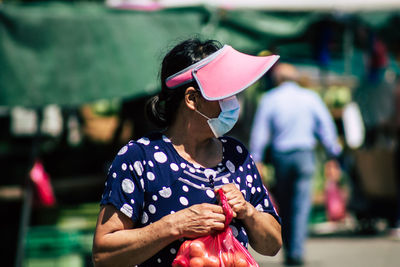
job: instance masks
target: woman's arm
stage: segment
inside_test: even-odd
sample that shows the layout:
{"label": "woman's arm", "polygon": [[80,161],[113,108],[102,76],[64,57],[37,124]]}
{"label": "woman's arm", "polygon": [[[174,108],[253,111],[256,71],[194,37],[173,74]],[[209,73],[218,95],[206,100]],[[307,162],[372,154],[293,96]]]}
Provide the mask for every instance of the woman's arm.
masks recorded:
{"label": "woman's arm", "polygon": [[250,245],[259,253],[264,255],[273,256],[277,254],[280,249],[282,245],[281,230],[281,226],[274,217],[270,214],[265,212],[261,212],[255,209],[254,206],[247,202],[248,209],[247,216],[244,216],[242,220],[243,222],[249,237]]}
{"label": "woman's arm", "polygon": [[134,223],[126,216],[111,205],[102,206],[98,219],[93,244],[93,259],[95,267],[102,266],[133,266],[141,263],[148,259],[172,242],[180,238],[185,237],[191,238],[209,234],[215,231],[223,229],[225,217],[221,206],[205,203],[203,204],[195,205],[164,217],[158,221],[142,228],[134,228]]}
{"label": "woman's arm", "polygon": [[252,204],[246,201],[241,193],[234,184],[227,184],[222,187],[228,201],[234,212],[234,217],[242,221],[248,234],[250,244],[254,250],[263,255],[273,256],[277,254],[282,245],[281,230],[281,226],[273,216],[268,213],[258,211]]}

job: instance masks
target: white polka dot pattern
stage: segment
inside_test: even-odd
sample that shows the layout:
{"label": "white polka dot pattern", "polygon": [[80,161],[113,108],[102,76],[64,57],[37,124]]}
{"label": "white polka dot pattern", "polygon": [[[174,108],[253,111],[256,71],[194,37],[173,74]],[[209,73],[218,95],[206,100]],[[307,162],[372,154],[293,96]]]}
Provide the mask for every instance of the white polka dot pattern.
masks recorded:
{"label": "white polka dot pattern", "polygon": [[142,176],[142,174],[144,170],[142,163],[140,161],[136,161],[134,164],[134,168],[138,176]]}
{"label": "white polka dot pattern", "polygon": [[231,173],[234,173],[235,171],[235,167],[233,163],[229,160],[227,160],[226,165],[226,166]]}
{"label": "white polka dot pattern", "polygon": [[253,177],[251,175],[247,175],[246,178],[247,182],[252,183],[253,181]]}
{"label": "white polka dot pattern", "polygon": [[169,138],[168,138],[164,135],[163,134],[162,138],[164,142],[170,143],[171,142]]}
{"label": "white polka dot pattern", "polygon": [[125,146],[121,148],[117,154],[118,155],[122,155],[126,153],[128,149],[128,146]]}
{"label": "white polka dot pattern", "polygon": [[214,198],[215,197],[215,193],[211,190],[207,190],[206,193],[210,198]]}
{"label": "white polka dot pattern", "polygon": [[244,228],[242,226],[241,231],[245,236],[247,236],[247,234]]}
{"label": "white polka dot pattern", "polygon": [[165,153],[161,152],[156,152],[155,154],[154,152],[154,157],[157,162],[161,163],[165,163],[167,160],[167,155],[166,157]]}
{"label": "white polka dot pattern", "polygon": [[150,144],[150,140],[148,138],[144,137],[140,139],[136,142],[141,143],[147,146],[148,145]]}
{"label": "white polka dot pattern", "polygon": [[128,205],[129,204],[125,204],[121,207],[120,211],[124,214],[130,218],[131,218],[133,214],[133,210],[132,206]]}
{"label": "white polka dot pattern", "polygon": [[147,175],[146,175],[148,179],[148,180],[153,181],[155,180],[155,176],[154,173],[150,172],[147,172]]}
{"label": "white polka dot pattern", "polygon": [[202,166],[196,163],[193,163],[193,167],[197,169],[201,167]]}
{"label": "white polka dot pattern", "polygon": [[[107,191],[103,195],[102,199],[114,199],[114,203],[120,202],[119,206],[121,212],[130,218],[138,218],[143,225],[149,225],[167,214],[171,214],[197,203],[215,203],[216,199],[214,188],[226,184],[233,183],[240,191],[246,200],[251,202],[257,210],[270,212],[273,208],[268,198],[265,194],[266,190],[258,176],[254,162],[250,159],[246,149],[241,145],[229,138],[223,138],[223,159],[215,167],[205,168],[196,163],[189,163],[177,154],[170,141],[165,135],[155,141],[143,137],[136,142],[131,142],[119,150],[116,159],[110,167],[106,185]],[[151,264],[145,266],[157,266],[166,265],[170,266],[167,254],[176,256],[177,248],[169,246],[151,258]],[[235,237],[246,246],[248,245],[247,235],[239,220],[233,220],[230,226]],[[119,182],[119,187],[114,186]]]}
{"label": "white polka dot pattern", "polygon": [[212,178],[215,179],[216,177],[216,172],[214,170],[210,169],[206,169],[204,170],[204,174],[208,179]]}
{"label": "white polka dot pattern", "polygon": [[187,198],[182,196],[182,197],[179,198],[180,203],[185,206],[187,206],[189,204]]}
{"label": "white polka dot pattern", "polygon": [[147,213],[145,212],[143,212],[141,222],[142,224],[146,224],[147,223],[149,218]]}
{"label": "white polka dot pattern", "polygon": [[257,210],[261,212],[263,211],[263,208],[261,204],[259,204],[255,207],[256,209]]}
{"label": "white polka dot pattern", "polygon": [[129,194],[133,192],[134,190],[134,183],[129,179],[124,179],[122,182],[122,188],[124,192]]}
{"label": "white polka dot pattern", "polygon": [[176,163],[172,163],[171,162],[170,167],[173,171],[178,171],[179,169],[178,165]]}
{"label": "white polka dot pattern", "polygon": [[124,163],[121,165],[121,168],[124,172],[127,168],[127,165],[128,164]]}
{"label": "white polka dot pattern", "polygon": [[233,225],[230,225],[230,227],[234,236],[237,237],[238,236],[238,232],[237,228]]}
{"label": "white polka dot pattern", "polygon": [[150,204],[148,208],[150,213],[153,214],[155,214],[156,211],[156,207],[152,204]]}
{"label": "white polka dot pattern", "polygon": [[159,191],[160,196],[164,197],[162,198],[167,198],[171,197],[172,193],[171,189],[169,188],[163,187],[163,189]]}

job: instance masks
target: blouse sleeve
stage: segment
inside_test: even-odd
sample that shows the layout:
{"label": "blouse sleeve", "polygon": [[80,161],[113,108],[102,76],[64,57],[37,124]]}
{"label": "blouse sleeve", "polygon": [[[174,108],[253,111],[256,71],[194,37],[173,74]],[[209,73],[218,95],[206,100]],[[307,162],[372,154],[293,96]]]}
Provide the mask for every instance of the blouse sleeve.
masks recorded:
{"label": "blouse sleeve", "polygon": [[144,197],[144,182],[142,177],[143,169],[142,163],[144,158],[144,154],[137,143],[131,142],[123,147],[122,147],[114,159],[108,172],[104,192],[100,204],[103,205],[110,204],[130,218],[135,222],[139,219],[142,212]]}
{"label": "blouse sleeve", "polygon": [[265,212],[270,214],[281,224],[281,219],[278,214],[273,202],[271,200],[270,195],[268,191],[264,185],[261,177],[252,158],[249,157],[251,169],[253,175],[252,179],[249,178],[247,179],[252,181],[251,193],[250,202],[258,211]]}
{"label": "blouse sleeve", "polygon": [[225,137],[228,141],[226,154],[229,154],[233,162],[235,167],[238,168],[241,176],[240,183],[241,191],[248,202],[249,202],[259,211],[269,213],[281,224],[281,220],[276,210],[267,190],[264,185],[261,177],[258,171],[255,163],[253,159],[244,145],[239,141],[231,137]]}

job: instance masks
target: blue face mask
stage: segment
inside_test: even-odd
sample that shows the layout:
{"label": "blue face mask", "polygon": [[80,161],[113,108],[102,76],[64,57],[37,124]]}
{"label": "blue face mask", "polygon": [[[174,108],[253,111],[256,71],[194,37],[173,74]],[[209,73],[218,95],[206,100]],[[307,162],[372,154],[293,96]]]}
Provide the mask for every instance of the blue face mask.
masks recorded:
{"label": "blue face mask", "polygon": [[224,135],[228,132],[233,128],[237,121],[239,116],[240,106],[236,96],[232,96],[223,100],[219,100],[219,104],[221,109],[220,115],[216,118],[210,118],[200,112],[196,110],[199,114],[206,118],[210,128],[214,134],[217,138]]}

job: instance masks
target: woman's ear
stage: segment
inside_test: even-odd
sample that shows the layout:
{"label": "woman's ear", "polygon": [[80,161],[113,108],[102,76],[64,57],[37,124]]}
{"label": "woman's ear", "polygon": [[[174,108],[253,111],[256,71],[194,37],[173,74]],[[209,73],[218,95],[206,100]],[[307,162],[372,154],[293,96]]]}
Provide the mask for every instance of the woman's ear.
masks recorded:
{"label": "woman's ear", "polygon": [[193,87],[188,87],[185,92],[185,103],[188,108],[192,110],[196,110],[199,103],[199,95],[197,90]]}

